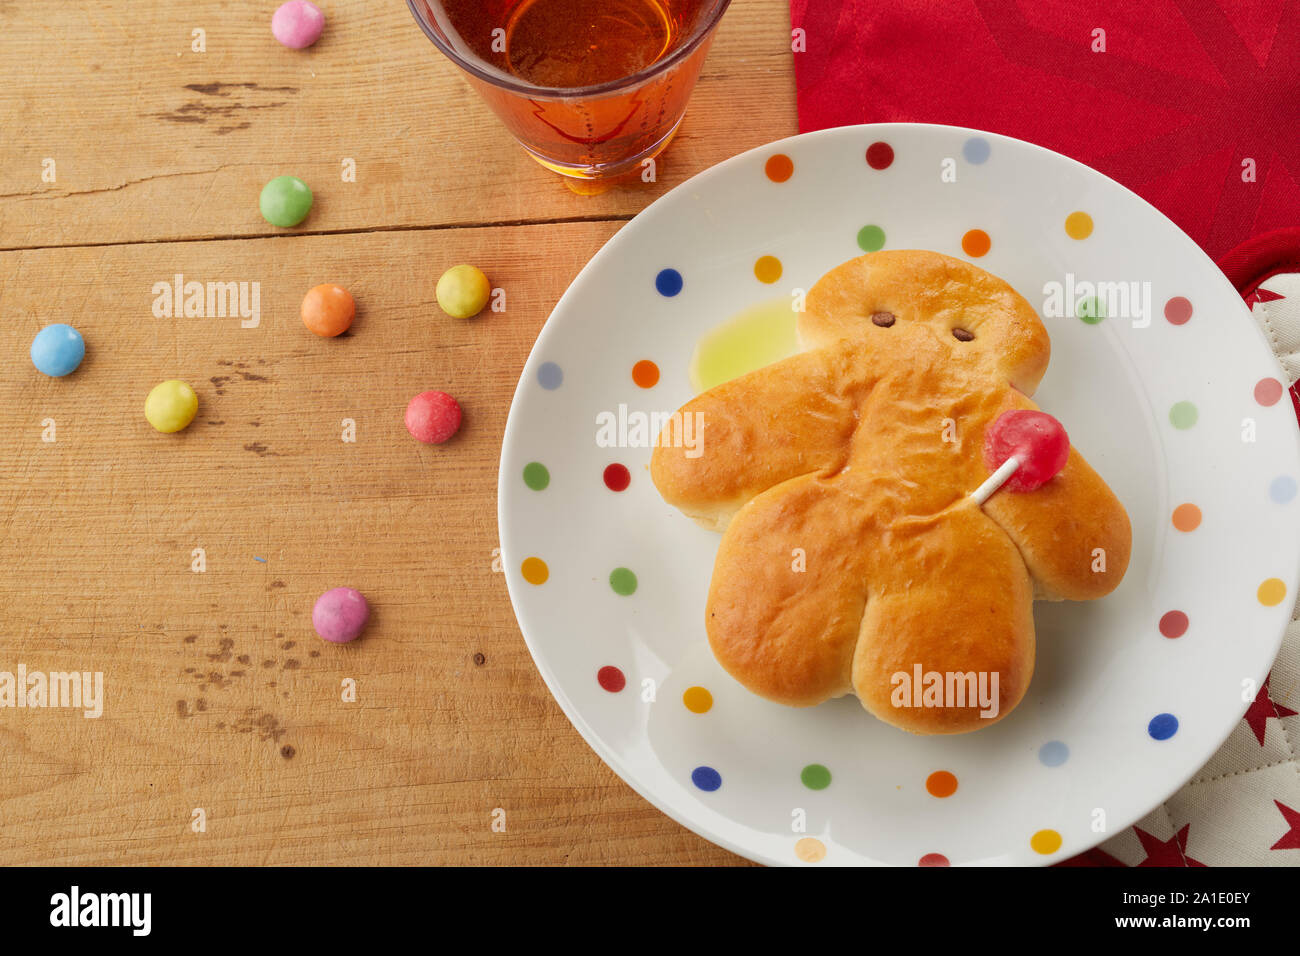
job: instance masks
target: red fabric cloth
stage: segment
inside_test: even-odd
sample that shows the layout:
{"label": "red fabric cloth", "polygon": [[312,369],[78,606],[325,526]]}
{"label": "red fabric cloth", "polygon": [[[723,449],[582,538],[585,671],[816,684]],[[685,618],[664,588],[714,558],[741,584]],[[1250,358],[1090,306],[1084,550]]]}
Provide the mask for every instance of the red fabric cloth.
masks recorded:
{"label": "red fabric cloth", "polygon": [[[1300,3],[1286,0],[918,0],[790,0],[795,51],[800,127],[803,131],[856,123],[898,121],[944,123],[988,130],[1033,142],[1077,159],[1123,183],[1162,210],[1217,260],[1254,235],[1300,224]],[[1243,161],[1254,160],[1254,182],[1243,182]],[[1105,52],[1094,52],[1096,30],[1104,30]]]}
{"label": "red fabric cloth", "polygon": [[1300,226],[1289,229],[1280,229],[1251,238],[1222,257],[1218,263],[1233,284],[1244,297],[1249,296],[1266,279],[1283,272],[1300,272]]}

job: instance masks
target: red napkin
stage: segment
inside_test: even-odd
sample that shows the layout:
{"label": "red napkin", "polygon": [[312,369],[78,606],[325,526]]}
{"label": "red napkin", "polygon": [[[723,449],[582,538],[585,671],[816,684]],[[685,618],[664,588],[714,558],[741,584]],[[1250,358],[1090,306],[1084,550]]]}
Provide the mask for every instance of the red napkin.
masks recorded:
{"label": "red napkin", "polygon": [[[959,125],[996,132],[1033,142],[1082,161],[1133,189],[1168,215],[1217,260],[1254,235],[1300,224],[1300,4],[1281,0],[1010,0],[790,0],[795,50],[800,130],[869,122],[904,121]],[[1254,182],[1243,181],[1243,160],[1254,160]]]}

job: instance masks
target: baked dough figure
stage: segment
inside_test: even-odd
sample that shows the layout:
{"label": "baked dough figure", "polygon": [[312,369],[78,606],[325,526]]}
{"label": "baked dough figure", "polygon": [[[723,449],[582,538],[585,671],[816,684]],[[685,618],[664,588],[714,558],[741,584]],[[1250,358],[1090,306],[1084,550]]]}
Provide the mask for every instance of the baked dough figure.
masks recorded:
{"label": "baked dough figure", "polygon": [[[1008,714],[1022,698],[1032,675],[1035,651],[1033,598],[1084,600],[1105,596],[1120,583],[1129,561],[1131,530],[1126,511],[1105,483],[1072,447],[1064,470],[1034,492],[997,491],[981,508],[966,498],[989,474],[981,453],[985,430],[1004,410],[1037,408],[1030,398],[1049,364],[1049,337],[1031,305],[1006,282],[966,262],[926,251],[882,251],[847,261],[823,276],[811,290],[797,326],[804,352],[706,391],[680,409],[700,428],[698,450],[674,446],[673,424],[662,433],[652,458],[652,478],[665,500],[706,526],[723,531],[705,610],[707,634],[716,659],[742,685],[766,698],[792,706],[809,706],[853,692],[868,711],[889,724],[923,735],[977,730]],[[900,674],[913,675],[923,673],[997,675],[997,708],[945,697],[943,706],[899,705]]]}

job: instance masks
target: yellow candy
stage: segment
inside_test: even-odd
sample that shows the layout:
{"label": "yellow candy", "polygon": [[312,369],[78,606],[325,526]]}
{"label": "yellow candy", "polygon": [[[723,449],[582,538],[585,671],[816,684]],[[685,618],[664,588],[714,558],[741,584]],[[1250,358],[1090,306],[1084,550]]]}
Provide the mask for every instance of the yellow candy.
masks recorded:
{"label": "yellow candy", "polygon": [[198,397],[192,388],[184,382],[177,380],[168,380],[157,385],[150,391],[145,404],[145,415],[150,424],[157,430],[164,433],[172,433],[182,430],[190,424],[196,415],[198,407]]}
{"label": "yellow candy", "polygon": [[440,278],[436,287],[436,296],[439,306],[448,314],[457,318],[468,318],[478,314],[487,304],[491,291],[489,281],[484,273],[473,265],[462,264],[447,270]]}

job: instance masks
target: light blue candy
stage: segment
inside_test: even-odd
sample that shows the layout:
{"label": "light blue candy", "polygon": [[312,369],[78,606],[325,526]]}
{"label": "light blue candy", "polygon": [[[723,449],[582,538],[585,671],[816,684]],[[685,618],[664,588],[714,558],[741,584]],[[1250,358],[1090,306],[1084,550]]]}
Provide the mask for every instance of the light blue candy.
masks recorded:
{"label": "light blue candy", "polygon": [[31,358],[37,370],[51,377],[59,377],[67,375],[76,370],[84,358],[85,348],[83,337],[76,329],[66,324],[59,323],[46,326],[34,337],[30,351]]}

